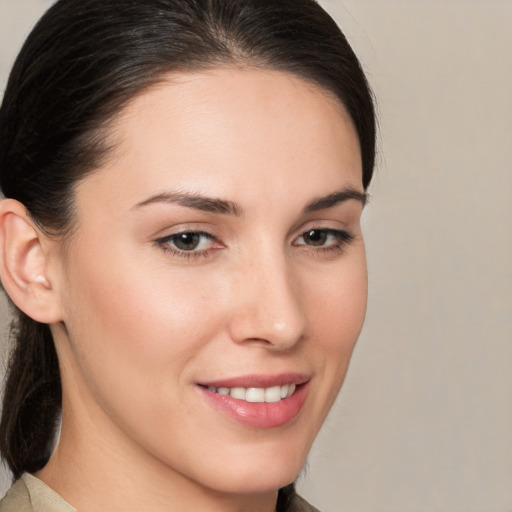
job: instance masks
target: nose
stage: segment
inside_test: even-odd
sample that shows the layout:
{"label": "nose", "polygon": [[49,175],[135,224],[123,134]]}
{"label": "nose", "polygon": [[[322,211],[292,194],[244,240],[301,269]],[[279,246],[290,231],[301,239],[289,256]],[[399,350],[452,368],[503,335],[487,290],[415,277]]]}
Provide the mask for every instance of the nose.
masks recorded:
{"label": "nose", "polygon": [[289,349],[299,342],[306,334],[307,320],[303,303],[300,283],[293,271],[292,265],[286,261],[286,256],[281,253],[253,259],[244,266],[239,274],[239,278],[235,284],[236,290],[233,295],[236,303],[233,309],[229,328],[232,339],[238,343],[253,344],[260,344],[274,350],[285,350]]}

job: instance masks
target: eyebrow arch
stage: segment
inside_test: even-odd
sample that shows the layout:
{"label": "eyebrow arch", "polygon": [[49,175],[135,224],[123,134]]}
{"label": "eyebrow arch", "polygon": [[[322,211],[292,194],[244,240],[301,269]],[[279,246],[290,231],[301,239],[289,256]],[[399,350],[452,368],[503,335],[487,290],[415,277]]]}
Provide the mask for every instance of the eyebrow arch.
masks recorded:
{"label": "eyebrow arch", "polygon": [[[243,209],[236,203],[232,201],[215,198],[206,197],[198,194],[178,192],[164,192],[153,196],[135,205],[133,209],[138,209],[154,203],[174,204],[207,212],[228,215],[233,215],[239,217],[243,215]],[[340,203],[350,200],[355,200],[361,202],[364,207],[368,200],[368,194],[352,188],[345,188],[338,191],[312,201],[303,210],[304,213],[309,213],[329,208],[335,206]]]}
{"label": "eyebrow arch", "polygon": [[310,213],[329,208],[335,206],[340,203],[350,200],[355,200],[361,202],[364,208],[368,201],[368,194],[352,188],[343,188],[343,189],[323,197],[314,200],[307,205],[304,209],[304,213]]}
{"label": "eyebrow arch", "polygon": [[242,216],[243,212],[242,208],[235,202],[214,198],[205,197],[198,194],[177,192],[168,192],[155,195],[135,205],[134,209],[142,208],[150,204],[161,203],[174,204],[207,212],[214,213],[238,216]]}

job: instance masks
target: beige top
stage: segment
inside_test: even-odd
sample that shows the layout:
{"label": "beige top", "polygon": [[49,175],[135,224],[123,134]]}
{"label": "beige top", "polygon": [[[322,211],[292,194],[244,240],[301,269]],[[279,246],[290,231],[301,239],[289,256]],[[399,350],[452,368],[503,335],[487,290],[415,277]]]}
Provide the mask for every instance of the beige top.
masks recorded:
{"label": "beige top", "polygon": [[[0,503],[0,512],[76,512],[78,511],[74,508],[43,482],[31,474],[25,473],[10,489]],[[295,493],[293,486],[289,486],[280,491],[277,510],[281,512],[320,512],[310,505]]]}
{"label": "beige top", "polygon": [[42,481],[30,474],[25,473],[15,483],[10,489],[0,503],[0,512],[77,512],[77,510],[70,505],[54,491]]}

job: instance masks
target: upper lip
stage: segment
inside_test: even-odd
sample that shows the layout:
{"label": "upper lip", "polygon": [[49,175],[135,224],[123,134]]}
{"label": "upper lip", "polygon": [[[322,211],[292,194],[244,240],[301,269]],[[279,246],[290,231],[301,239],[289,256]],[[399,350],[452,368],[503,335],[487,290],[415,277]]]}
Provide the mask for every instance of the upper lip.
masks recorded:
{"label": "upper lip", "polygon": [[290,384],[300,385],[310,380],[310,376],[304,373],[291,372],[272,375],[253,374],[220,379],[213,381],[205,381],[197,383],[202,386],[218,388],[222,387],[231,388],[237,387],[250,388],[267,388],[275,386],[280,386]]}

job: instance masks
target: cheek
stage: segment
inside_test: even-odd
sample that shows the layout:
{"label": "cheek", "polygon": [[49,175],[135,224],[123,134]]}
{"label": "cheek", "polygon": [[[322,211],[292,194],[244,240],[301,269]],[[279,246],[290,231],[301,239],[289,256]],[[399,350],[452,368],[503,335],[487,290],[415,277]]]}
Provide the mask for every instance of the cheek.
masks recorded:
{"label": "cheek", "polygon": [[333,272],[322,281],[323,286],[319,286],[317,293],[308,295],[311,313],[312,339],[308,347],[308,356],[319,370],[322,381],[319,393],[325,398],[317,402],[322,405],[322,412],[318,413],[321,418],[326,415],[337,395],[345,377],[352,353],[362,328],[366,311],[367,299],[367,270],[363,249],[348,260],[346,260],[338,272]]}
{"label": "cheek", "polygon": [[[189,274],[149,264],[140,258],[127,257],[110,263],[105,255],[94,259],[103,263],[92,265],[84,260],[73,265],[81,271],[69,276],[68,316],[69,348],[64,365],[67,369],[64,385],[73,403],[79,403],[87,412],[81,416],[90,418],[115,440],[120,432],[127,434],[160,458],[180,450],[167,444],[168,434],[182,435],[184,430],[197,435],[197,415],[189,409],[195,406],[189,390],[208,346],[214,344],[222,327],[224,318],[222,300],[212,300],[215,284]],[[183,441],[183,450],[191,443]]]}
{"label": "cheek", "polygon": [[316,336],[327,351],[335,353],[351,353],[362,327],[366,311],[367,301],[367,274],[366,263],[363,251],[359,251],[344,262],[339,271],[327,274],[317,292],[309,297],[311,308],[314,312],[311,316],[313,323],[319,334]]}
{"label": "cheek", "polygon": [[79,271],[70,272],[65,302],[68,312],[66,325],[68,329],[72,350],[78,354],[79,363],[88,367],[81,370],[85,375],[92,374],[94,379],[102,381],[104,386],[117,386],[123,381],[130,383],[136,379],[156,385],[160,381],[178,380],[185,376],[177,371],[197,355],[201,347],[214,337],[222,322],[222,313],[219,301],[213,302],[207,293],[202,293],[200,278],[194,279],[190,273],[175,271],[149,264],[139,257],[118,258],[110,262],[106,253],[97,255],[94,259],[94,264],[89,261],[74,261],[73,268]]}

